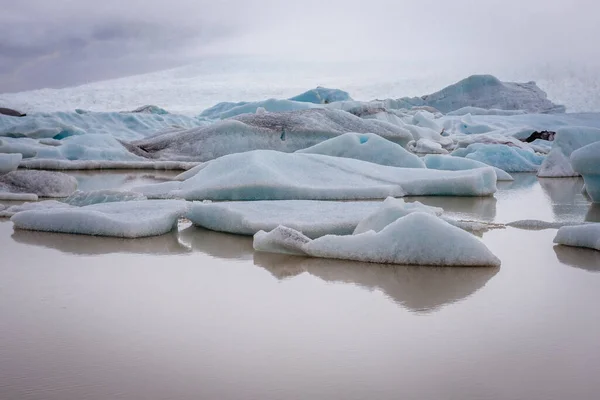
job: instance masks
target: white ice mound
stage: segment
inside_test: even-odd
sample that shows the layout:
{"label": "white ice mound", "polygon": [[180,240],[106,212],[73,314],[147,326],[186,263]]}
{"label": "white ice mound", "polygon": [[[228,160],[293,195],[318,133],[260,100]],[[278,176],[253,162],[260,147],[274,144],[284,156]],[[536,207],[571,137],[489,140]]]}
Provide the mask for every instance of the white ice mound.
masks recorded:
{"label": "white ice mound", "polygon": [[571,164],[570,159],[571,154],[576,150],[589,144],[600,141],[600,129],[585,127],[566,127],[559,129],[556,133],[551,150],[543,164],[542,164],[538,173],[538,177],[564,177],[577,176],[580,174],[574,170]]}
{"label": "white ice mound", "polygon": [[[427,168],[441,170],[464,170],[488,167],[490,165],[478,161],[466,158],[446,155],[426,155],[423,159]],[[512,176],[503,170],[493,166],[499,181],[513,181],[514,179]]]}
{"label": "white ice mound", "polygon": [[438,92],[420,97],[398,99],[398,102],[404,103],[403,107],[409,109],[413,106],[429,106],[446,113],[466,107],[474,107],[486,109],[515,110],[523,110],[533,113],[564,113],[566,107],[554,104],[547,98],[547,94],[538,87],[535,82],[519,83],[503,82],[490,75],[473,75],[445,88]]}
{"label": "white ice mound", "polygon": [[403,128],[381,121],[363,119],[343,111],[323,109],[311,109],[300,111],[258,114],[246,114],[218,122],[205,127],[167,133],[127,144],[129,150],[136,154],[156,159],[207,161],[229,154],[261,149],[277,150],[284,152],[292,152],[303,149],[348,132],[367,133],[374,133],[402,146],[412,139],[412,135]]}
{"label": "white ice mound", "polygon": [[290,154],[266,150],[259,150],[250,152],[228,155],[212,161],[190,178],[182,182],[167,182],[133,189],[151,198],[183,198],[189,200],[341,200],[372,199],[413,195],[486,196],[496,192],[496,176],[492,168],[461,171],[441,171],[422,168],[402,168],[386,166],[353,159],[312,154],[294,153]]}
{"label": "white ice mound", "polygon": [[316,257],[352,260],[379,263],[449,266],[500,266],[500,260],[480,241],[471,234],[451,225],[437,217],[426,213],[416,212],[396,220],[378,232],[370,231],[355,235],[340,236],[328,235],[312,240],[298,232],[286,227],[280,227],[268,233],[263,231],[257,233],[254,237],[254,248],[258,251],[263,251],[305,255]]}
{"label": "white ice mound", "polygon": [[146,200],[147,198],[141,194],[136,192],[122,191],[103,189],[102,190],[88,191],[77,191],[64,200],[64,203],[74,206],[81,207],[101,203],[116,202],[133,201]]}
{"label": "white ice mound", "polygon": [[337,137],[327,140],[309,148],[298,150],[297,153],[321,154],[337,157],[351,158],[370,162],[378,164],[398,167],[413,168],[424,168],[425,166],[418,156],[412,154],[399,145],[377,135],[369,133],[347,133]]}
{"label": "white ice mound", "polygon": [[20,153],[16,154],[4,154],[0,153],[0,175],[2,175],[17,169],[22,158],[22,156]]}
{"label": "white ice mound", "polygon": [[41,231],[132,238],[161,235],[170,231],[177,225],[178,218],[186,213],[188,206],[187,202],[174,200],[157,200],[155,201],[139,201],[104,203],[87,206],[61,209],[23,211],[16,214],[11,219],[16,228]]}
{"label": "white ice mound", "polygon": [[419,202],[407,203],[402,199],[396,199],[392,197],[388,197],[378,208],[359,222],[353,233],[354,235],[366,232],[370,230],[378,232],[396,220],[414,212],[422,212],[433,215],[440,216],[443,212],[442,208],[426,206]]}
{"label": "white ice mound", "polygon": [[421,138],[420,140],[414,141],[409,142],[407,146],[409,150],[415,153],[424,154],[448,154],[448,151],[442,147],[440,143],[433,141],[429,139]]}
{"label": "white ice mound", "polygon": [[46,171],[17,170],[4,175],[0,175],[0,192],[5,192],[17,194],[32,194],[41,197],[66,197],[72,194],[77,188],[77,180],[73,177],[63,173]]}
{"label": "white ice mound", "polygon": [[498,144],[490,144],[474,143],[465,148],[458,149],[452,152],[452,156],[464,157],[473,160],[501,169],[507,172],[534,172],[538,170],[545,158],[530,151],[510,146]]}
{"label": "white ice mound", "polygon": [[361,220],[380,207],[381,202],[345,202],[301,200],[284,200],[280,201],[247,201],[225,202],[193,202],[186,217],[195,225],[218,231],[246,235],[252,235],[261,230],[270,231],[281,225],[289,227],[301,232],[308,237],[314,238],[329,234],[346,235],[351,234]]}
{"label": "white ice mound", "polygon": [[569,246],[591,248],[600,251],[600,223],[594,223],[592,224],[588,224],[577,226],[567,226],[559,229],[553,243],[555,243]]}
{"label": "white ice mound", "polygon": [[574,171],[582,175],[585,182],[585,188],[592,201],[596,203],[600,203],[600,141],[599,141],[583,147],[573,152],[570,159]]}
{"label": "white ice mound", "polygon": [[18,205],[14,205],[9,207],[4,210],[0,210],[0,217],[11,217],[17,213],[30,210],[44,210],[49,209],[70,208],[74,207],[68,204],[59,201],[53,200],[44,200],[46,201],[34,202],[30,202]]}

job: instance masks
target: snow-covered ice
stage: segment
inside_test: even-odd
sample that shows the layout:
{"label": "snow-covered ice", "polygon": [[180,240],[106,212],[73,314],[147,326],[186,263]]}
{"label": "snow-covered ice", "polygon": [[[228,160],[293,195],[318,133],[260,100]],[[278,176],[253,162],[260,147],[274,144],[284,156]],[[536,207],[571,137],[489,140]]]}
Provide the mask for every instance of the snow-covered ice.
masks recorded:
{"label": "snow-covered ice", "polygon": [[18,153],[16,154],[4,154],[0,153],[0,175],[2,175],[17,169],[22,158],[22,155]]}
{"label": "snow-covered ice", "polygon": [[[396,199],[392,197],[388,197],[379,207],[359,222],[352,234],[358,234],[366,232],[370,230],[378,232],[396,220],[414,212],[422,212],[434,215],[439,216],[443,213],[443,209],[435,207],[426,206],[419,202],[407,203],[402,199]],[[288,227],[289,225],[282,224]]]}
{"label": "snow-covered ice", "polygon": [[372,201],[350,202],[299,200],[284,200],[280,201],[247,201],[225,202],[193,202],[187,215],[188,219],[195,225],[218,231],[246,235],[253,235],[260,230],[271,231],[281,224],[302,232],[307,237],[315,238],[328,234],[346,235],[351,234],[361,220],[380,207],[381,203]]}
{"label": "snow-covered ice", "polygon": [[563,245],[578,247],[582,247],[594,249],[600,251],[600,223],[594,223],[592,224],[588,224],[577,226],[569,226],[560,228],[553,242]]}
{"label": "snow-covered ice", "polygon": [[65,199],[63,203],[78,207],[101,203],[116,202],[147,200],[147,198],[139,193],[136,192],[101,189],[102,190],[86,191],[77,191]]}
{"label": "snow-covered ice", "polygon": [[[0,175],[0,196],[6,194],[2,192],[12,193],[17,195],[36,195],[27,198],[28,200],[37,199],[37,196],[42,197],[66,197],[72,194],[77,188],[77,180],[71,176],[59,172],[41,171],[17,170],[4,175]],[[5,199],[10,199],[10,195],[8,195]]]}
{"label": "snow-covered ice", "polygon": [[398,219],[387,226],[379,232],[369,231],[359,234],[342,236],[328,235],[312,240],[299,232],[287,227],[279,227],[270,232],[259,231],[254,237],[254,247],[257,251],[278,252],[289,254],[307,255],[315,257],[343,259],[379,263],[450,266],[500,266],[500,261],[481,241],[471,234],[449,224],[436,216],[420,212],[415,212]]}
{"label": "snow-covered ice", "polygon": [[[472,159],[447,155],[425,155],[422,160],[425,162],[426,167],[430,169],[447,170],[462,170],[489,167],[489,165]],[[515,179],[509,174],[501,169],[493,166],[499,181],[512,181]]]}
{"label": "snow-covered ice", "polygon": [[570,157],[573,152],[582,147],[595,142],[600,141],[600,129],[587,127],[579,127],[567,127],[559,129],[556,133],[551,150],[538,172],[538,177],[566,177],[579,175],[573,168],[570,161]]}
{"label": "snow-covered ice", "polygon": [[187,202],[175,200],[149,200],[147,201],[135,201],[103,203],[80,207],[23,211],[14,215],[11,219],[17,229],[21,229],[79,234],[132,238],[161,235],[168,232],[176,227],[178,218],[184,215],[189,207]]}
{"label": "snow-covered ice", "polygon": [[419,157],[409,152],[399,145],[377,135],[369,133],[347,133],[322,142],[309,148],[298,150],[296,153],[318,154],[357,159],[383,165],[410,168],[422,168],[426,167]]}
{"label": "snow-covered ice", "polygon": [[593,202],[600,203],[600,141],[598,141],[575,150],[571,155],[570,160],[574,171],[582,175],[585,182],[585,189]]}
{"label": "snow-covered ice", "polygon": [[188,200],[321,200],[341,200],[372,199],[413,195],[484,196],[492,195],[496,190],[496,175],[492,168],[488,168],[460,171],[442,171],[438,170],[390,167],[354,159],[327,156],[315,154],[285,153],[267,150],[258,150],[224,156],[212,161],[190,178],[182,182],[173,181],[133,189],[151,198],[184,198]]}

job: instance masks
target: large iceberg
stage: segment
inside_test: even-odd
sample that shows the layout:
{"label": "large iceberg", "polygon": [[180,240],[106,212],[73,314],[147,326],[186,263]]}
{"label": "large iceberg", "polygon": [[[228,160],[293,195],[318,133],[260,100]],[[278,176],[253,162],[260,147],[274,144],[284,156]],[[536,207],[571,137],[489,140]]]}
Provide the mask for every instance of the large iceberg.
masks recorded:
{"label": "large iceberg", "polygon": [[583,176],[585,183],[585,188],[592,201],[596,203],[600,203],[600,140],[574,151],[571,155],[570,159],[573,170]]}
{"label": "large iceberg", "polygon": [[2,175],[13,171],[17,169],[22,158],[22,154],[4,154],[0,153],[0,175]]}
{"label": "large iceberg", "polygon": [[491,75],[473,75],[445,88],[438,92],[420,97],[397,99],[402,108],[410,108],[416,106],[431,106],[445,114],[465,107],[474,107],[488,109],[513,110],[523,110],[533,113],[565,113],[565,106],[553,104],[547,97],[546,93],[539,88],[534,82],[521,83],[503,82]]}
{"label": "large iceberg", "polygon": [[570,161],[570,157],[573,152],[578,149],[589,144],[600,141],[600,129],[588,127],[565,127],[557,131],[553,142],[552,149],[543,163],[538,173],[538,177],[567,177],[580,175],[573,168]]}
{"label": "large iceberg", "polygon": [[73,177],[59,172],[39,171],[17,170],[4,175],[0,175],[0,199],[7,193],[6,199],[11,199],[10,193],[18,195],[11,198],[16,200],[19,195],[29,195],[22,200],[35,200],[39,197],[66,197],[72,194],[77,188],[77,180]]}
{"label": "large iceberg", "polygon": [[479,143],[475,143],[463,148],[458,149],[453,152],[452,156],[464,157],[473,160],[501,169],[507,172],[537,172],[545,157],[538,155],[533,152],[510,146],[498,144],[491,145]]}
{"label": "large iceberg", "polygon": [[351,158],[390,166],[410,168],[422,168],[426,167],[419,157],[409,152],[399,145],[374,134],[368,133],[347,133],[331,139],[330,139],[308,148],[299,150],[296,153],[319,154],[340,157]]}
{"label": "large iceberg", "polygon": [[14,215],[11,219],[16,228],[41,231],[132,238],[161,235],[175,228],[180,217],[186,214],[188,203],[176,200],[150,200],[148,201],[135,201],[103,203],[80,207],[23,211]]}
{"label": "large iceberg", "polygon": [[361,234],[341,236],[328,235],[312,240],[301,233],[292,229],[281,226],[270,232],[259,231],[254,237],[254,248],[259,251],[276,252],[287,254],[307,255],[315,257],[331,258],[371,262],[416,265],[461,266],[500,266],[500,260],[490,252],[488,248],[473,235],[451,225],[437,217],[423,212],[414,212],[396,220],[378,232],[370,231]]}
{"label": "large iceberg", "polygon": [[151,138],[130,143],[127,148],[133,153],[153,159],[207,161],[229,154],[261,149],[265,149],[291,152],[312,146],[326,140],[348,132],[373,133],[404,146],[414,137],[404,129],[382,121],[362,119],[344,111],[320,109],[310,109],[290,112],[254,114],[246,114],[214,123],[209,126],[157,135]]}
{"label": "large iceberg", "polygon": [[[431,154],[423,157],[426,167],[431,169],[446,170],[463,170],[480,168],[489,167],[489,165],[482,162],[467,158],[451,156],[449,155],[431,155]],[[509,174],[501,169],[493,166],[499,181],[512,181],[515,179]]]}
{"label": "large iceberg", "polygon": [[559,229],[553,243],[555,243],[569,246],[591,248],[600,251],[600,223],[591,223],[593,224],[588,224],[576,226],[566,226]]}
{"label": "large iceberg", "polygon": [[259,150],[228,155],[209,162],[192,177],[182,182],[176,181],[149,185],[134,189],[151,198],[184,198],[188,200],[335,200],[372,199],[413,195],[488,196],[496,192],[496,174],[492,168],[488,168],[460,171],[443,171],[424,169],[390,167],[354,159],[311,154],[294,153],[290,154],[267,150]]}

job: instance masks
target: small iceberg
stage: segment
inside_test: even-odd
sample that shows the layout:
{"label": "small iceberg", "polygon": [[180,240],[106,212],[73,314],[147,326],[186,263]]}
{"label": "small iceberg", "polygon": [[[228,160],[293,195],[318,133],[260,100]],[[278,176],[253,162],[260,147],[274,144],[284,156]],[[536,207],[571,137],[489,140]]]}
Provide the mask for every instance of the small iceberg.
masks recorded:
{"label": "small iceberg", "polygon": [[590,248],[600,251],[600,222],[576,226],[566,226],[559,229],[555,238],[554,239],[554,243],[568,246]]}

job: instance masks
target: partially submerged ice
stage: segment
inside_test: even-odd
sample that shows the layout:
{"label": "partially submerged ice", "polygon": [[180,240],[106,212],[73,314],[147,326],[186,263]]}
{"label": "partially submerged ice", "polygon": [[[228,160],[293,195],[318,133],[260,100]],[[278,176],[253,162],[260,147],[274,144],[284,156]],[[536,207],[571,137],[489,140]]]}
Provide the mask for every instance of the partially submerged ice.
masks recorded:
{"label": "partially submerged ice", "polygon": [[[66,197],[72,194],[77,188],[77,180],[73,177],[59,172],[41,171],[17,170],[4,175],[0,175],[0,199],[27,200],[37,200],[37,197]],[[19,199],[19,195],[26,195]]]}
{"label": "partially submerged ice", "polygon": [[136,192],[101,189],[102,190],[86,191],[77,191],[64,200],[66,204],[79,207],[102,203],[116,202],[133,201],[147,200],[147,198],[141,194]]}
{"label": "partially submerged ice", "polygon": [[192,177],[182,182],[176,181],[144,186],[134,189],[150,198],[182,198],[189,200],[346,200],[385,198],[389,196],[398,197],[414,195],[482,196],[492,195],[496,190],[496,173],[490,168],[460,171],[441,171],[422,168],[402,168],[386,166],[354,159],[311,154],[294,153],[290,154],[266,150],[248,152],[228,155],[209,162]]}
{"label": "partially submerged ice", "polygon": [[[451,156],[449,155],[425,155],[422,160],[425,162],[426,167],[431,169],[446,170],[464,170],[489,167],[489,165],[482,162],[467,158]],[[502,169],[495,167],[491,167],[495,170],[498,181],[512,181],[515,179],[509,174]]]}
{"label": "partially submerged ice", "polygon": [[576,226],[566,226],[559,229],[553,243],[570,246],[590,248],[600,251],[600,223],[591,223],[593,224],[588,224]]}
{"label": "partially submerged ice", "polygon": [[277,252],[287,254],[307,255],[314,257],[330,258],[370,262],[417,265],[458,266],[500,266],[500,260],[480,241],[469,233],[453,226],[433,215],[421,212],[415,212],[396,220],[378,232],[370,231],[354,235],[339,236],[335,235],[328,235],[312,240],[299,232],[287,227],[279,227],[270,232],[259,231],[254,237],[254,248],[258,251]]}
{"label": "partially submerged ice", "polygon": [[41,231],[130,238],[153,236],[164,234],[175,228],[180,217],[186,214],[188,203],[176,200],[135,201],[103,203],[80,207],[23,211],[14,215],[11,219],[16,228]]}
{"label": "partially submerged ice", "polygon": [[178,131],[162,134],[146,139],[125,144],[132,153],[152,159],[186,160],[204,162],[229,154],[264,149],[291,152],[309,147],[348,132],[365,133],[373,133],[404,147],[413,138],[410,132],[386,122],[362,119],[344,111],[320,109],[310,109],[291,112],[255,114],[245,114],[203,127],[182,131]]}
{"label": "partially submerged ice", "polygon": [[538,155],[533,152],[510,146],[498,144],[488,144],[476,143],[463,148],[458,149],[452,152],[452,156],[464,157],[473,160],[495,167],[507,172],[537,172],[545,157]]}
{"label": "partially submerged ice", "polygon": [[592,143],[600,141],[600,129],[588,127],[565,127],[557,131],[552,145],[552,149],[541,166],[538,173],[538,177],[569,177],[580,175],[572,167],[570,159],[571,155],[574,151]]}
{"label": "partially submerged ice", "polygon": [[22,158],[22,154],[4,154],[0,153],[0,175],[2,175],[13,171],[17,169]]}
{"label": "partially submerged ice", "polygon": [[596,142],[580,148],[572,153],[570,159],[574,171],[582,175],[585,183],[585,189],[593,202],[600,203],[600,141]]}
{"label": "partially submerged ice", "polygon": [[413,168],[422,168],[426,167],[419,157],[409,152],[399,145],[377,135],[369,133],[347,133],[331,139],[330,139],[308,148],[299,150],[296,153],[320,154],[338,157],[351,158],[370,162],[378,164],[398,167]]}

